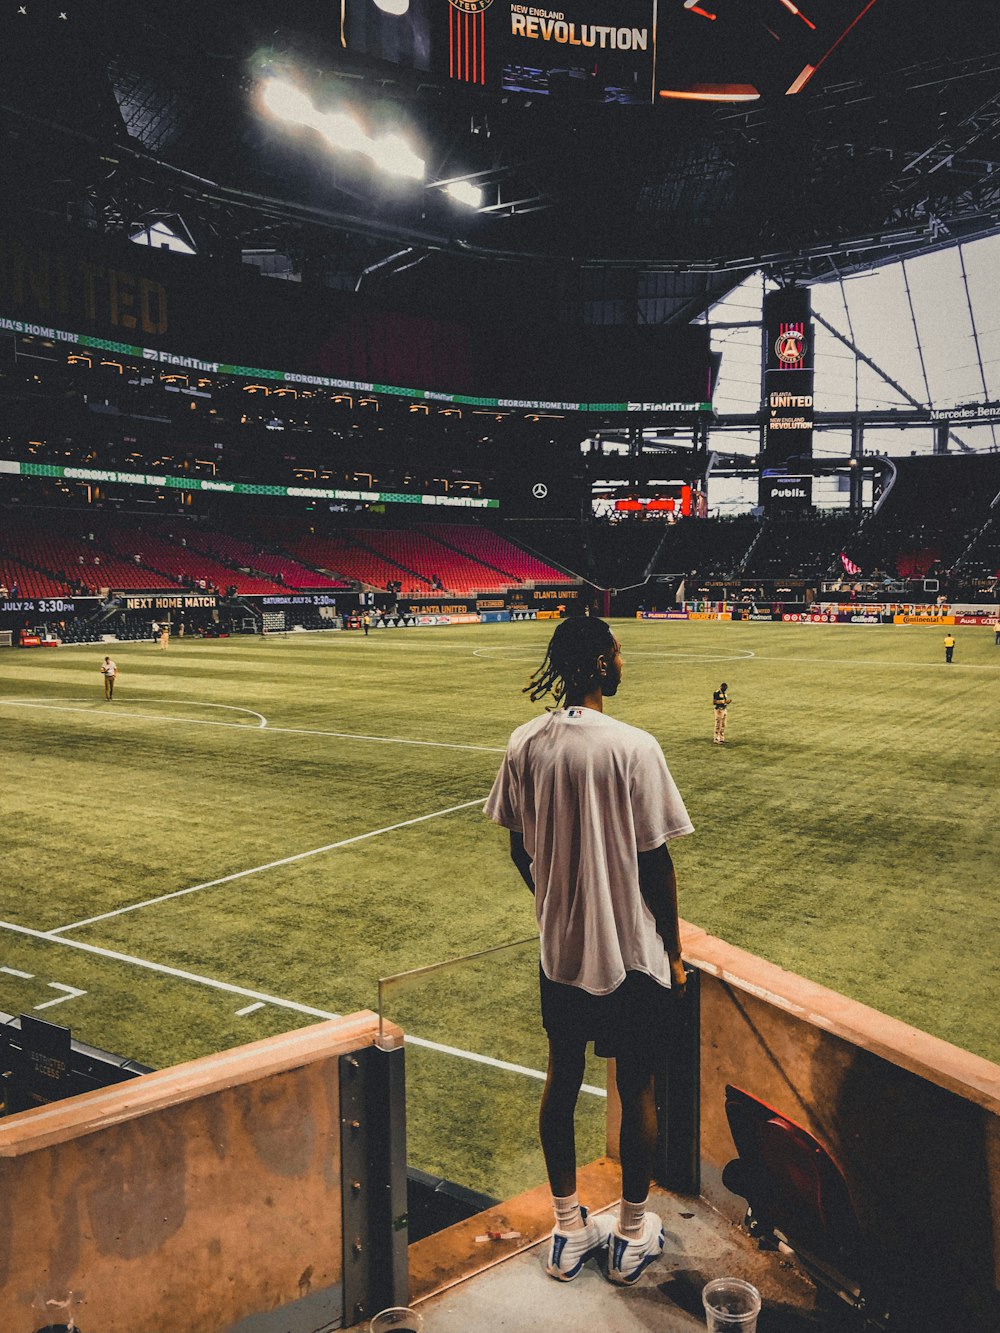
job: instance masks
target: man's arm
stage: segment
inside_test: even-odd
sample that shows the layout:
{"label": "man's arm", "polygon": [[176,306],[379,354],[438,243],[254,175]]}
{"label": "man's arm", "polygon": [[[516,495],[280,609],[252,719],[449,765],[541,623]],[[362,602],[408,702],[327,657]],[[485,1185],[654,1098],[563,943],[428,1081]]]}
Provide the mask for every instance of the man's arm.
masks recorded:
{"label": "man's arm", "polygon": [[686,976],[681,958],[676,878],[673,863],[666,843],[652,850],[638,853],[639,885],[643,898],[653,917],[670,963],[671,978],[674,988],[684,988]]}
{"label": "man's arm", "polygon": [[532,862],[525,849],[523,836],[520,832],[510,831],[510,855],[513,862],[529,890],[534,895],[535,887],[531,872]]}

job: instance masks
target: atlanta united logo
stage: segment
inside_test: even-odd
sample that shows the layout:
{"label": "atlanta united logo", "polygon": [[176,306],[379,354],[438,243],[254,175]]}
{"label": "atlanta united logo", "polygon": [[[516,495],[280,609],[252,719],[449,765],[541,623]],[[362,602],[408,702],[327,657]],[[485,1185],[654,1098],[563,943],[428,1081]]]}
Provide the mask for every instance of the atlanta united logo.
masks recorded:
{"label": "atlanta united logo", "polygon": [[806,347],[806,341],[802,331],[795,329],[781,331],[775,343],[774,348],[778,360],[784,365],[799,363],[803,360]]}
{"label": "atlanta united logo", "polygon": [[484,12],[493,2],[493,0],[449,0],[450,5],[455,9],[462,13],[469,14],[474,14]]}

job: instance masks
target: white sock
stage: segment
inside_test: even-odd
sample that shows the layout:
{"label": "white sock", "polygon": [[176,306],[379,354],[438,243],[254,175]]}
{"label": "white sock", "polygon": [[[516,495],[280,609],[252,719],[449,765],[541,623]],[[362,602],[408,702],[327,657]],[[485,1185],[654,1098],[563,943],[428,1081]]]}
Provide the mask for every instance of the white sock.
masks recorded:
{"label": "white sock", "polygon": [[619,1219],[619,1234],[626,1239],[633,1240],[641,1239],[643,1234],[644,1220],[647,1200],[637,1203],[629,1202],[623,1197],[620,1202]]}
{"label": "white sock", "polygon": [[584,1225],[577,1194],[573,1194],[563,1197],[551,1196],[558,1230],[566,1232],[582,1229]]}

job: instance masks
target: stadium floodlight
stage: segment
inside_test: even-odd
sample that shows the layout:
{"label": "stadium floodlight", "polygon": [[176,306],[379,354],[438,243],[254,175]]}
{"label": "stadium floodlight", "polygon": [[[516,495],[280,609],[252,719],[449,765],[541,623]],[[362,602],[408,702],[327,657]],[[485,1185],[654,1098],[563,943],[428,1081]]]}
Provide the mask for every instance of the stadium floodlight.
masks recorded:
{"label": "stadium floodlight", "polygon": [[265,82],[261,96],[262,103],[269,112],[278,118],[287,122],[317,129],[324,118],[316,109],[307,95],[294,85],[273,77]]}
{"label": "stadium floodlight", "polygon": [[389,133],[376,140],[370,140],[366,152],[379,167],[388,173],[416,180],[423,180],[426,163],[419,157],[399,134]]}
{"label": "stadium floodlight", "polygon": [[327,114],[321,118],[321,124],[317,125],[318,131],[332,149],[343,151],[360,153],[369,156],[371,142],[358,122],[346,112],[341,111]]}
{"label": "stadium floodlight", "polygon": [[324,112],[317,109],[307,94],[293,84],[273,77],[265,82],[261,95],[262,105],[279,120],[314,129],[334,151],[355,152],[367,157],[376,166],[387,173],[422,181],[425,171],[425,163],[399,133],[391,132],[376,138],[369,135],[355,117],[345,110]]}
{"label": "stadium floodlight", "polygon": [[479,209],[483,201],[483,190],[467,181],[455,181],[444,187],[444,192],[458,202],[474,209]]}

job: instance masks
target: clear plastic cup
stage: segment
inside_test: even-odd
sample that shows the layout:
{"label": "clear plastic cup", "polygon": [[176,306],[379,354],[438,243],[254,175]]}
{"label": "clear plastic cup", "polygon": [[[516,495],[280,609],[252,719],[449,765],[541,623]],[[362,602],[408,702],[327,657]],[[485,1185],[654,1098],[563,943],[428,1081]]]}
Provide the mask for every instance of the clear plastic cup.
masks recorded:
{"label": "clear plastic cup", "polygon": [[709,1333],[755,1333],[761,1302],[760,1293],[752,1284],[742,1279],[723,1277],[709,1281],[703,1289],[703,1300]]}
{"label": "clear plastic cup", "polygon": [[422,1315],[408,1307],[391,1307],[380,1312],[373,1317],[369,1326],[370,1333],[422,1333],[424,1322]]}

